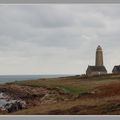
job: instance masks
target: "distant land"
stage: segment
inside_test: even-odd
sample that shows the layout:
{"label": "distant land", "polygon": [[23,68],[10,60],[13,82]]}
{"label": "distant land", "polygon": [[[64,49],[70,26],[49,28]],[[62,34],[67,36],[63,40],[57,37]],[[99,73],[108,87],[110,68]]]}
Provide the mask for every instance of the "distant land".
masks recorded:
{"label": "distant land", "polygon": [[3,106],[1,104],[1,107],[0,114],[9,115],[62,115],[119,115],[120,113],[120,74],[106,74],[108,75],[94,76],[89,77],[85,75],[81,76],[80,75],[64,77],[54,78],[39,79],[37,80],[16,81],[11,83],[1,84],[0,87],[1,96],[1,100],[5,102],[4,99],[6,99],[7,104]]}

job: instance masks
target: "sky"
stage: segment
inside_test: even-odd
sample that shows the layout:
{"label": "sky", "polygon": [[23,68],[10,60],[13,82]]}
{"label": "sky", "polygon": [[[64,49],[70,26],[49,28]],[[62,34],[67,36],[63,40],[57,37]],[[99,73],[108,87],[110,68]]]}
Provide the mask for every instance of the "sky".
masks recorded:
{"label": "sky", "polygon": [[112,71],[114,65],[119,65],[120,63],[120,4],[41,4],[37,5],[0,5],[0,75],[15,74],[85,74],[88,65],[95,65],[95,52],[98,45],[99,45],[103,48],[104,60],[104,64],[109,73]]}

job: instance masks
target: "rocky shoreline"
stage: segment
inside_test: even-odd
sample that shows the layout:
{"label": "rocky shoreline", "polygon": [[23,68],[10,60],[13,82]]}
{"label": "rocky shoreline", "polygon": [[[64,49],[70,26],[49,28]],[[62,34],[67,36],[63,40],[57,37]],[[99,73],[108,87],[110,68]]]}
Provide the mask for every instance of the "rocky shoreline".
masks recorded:
{"label": "rocky shoreline", "polygon": [[27,108],[26,107],[26,102],[22,100],[18,99],[15,100],[10,97],[12,96],[5,94],[7,93],[1,92],[0,95],[0,109],[1,111],[10,113],[11,112],[15,112],[19,110]]}
{"label": "rocky shoreline", "polygon": [[71,95],[67,94],[69,93],[64,93],[64,92],[57,89],[54,89],[52,90],[48,88],[38,87],[40,88],[35,87],[25,86],[13,85],[15,84],[7,85],[8,84],[0,86],[0,101],[4,100],[4,102],[2,106],[1,105],[0,110],[5,112],[7,113],[14,112],[24,109],[30,108],[34,106],[36,106],[42,104],[47,104],[56,103],[62,101],[64,101],[72,99]]}

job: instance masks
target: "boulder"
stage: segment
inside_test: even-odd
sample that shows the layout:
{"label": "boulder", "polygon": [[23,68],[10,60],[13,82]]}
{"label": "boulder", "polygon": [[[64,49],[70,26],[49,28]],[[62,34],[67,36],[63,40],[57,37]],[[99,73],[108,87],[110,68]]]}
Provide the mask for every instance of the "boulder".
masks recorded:
{"label": "boulder", "polygon": [[11,100],[11,101],[4,105],[4,109],[8,112],[10,113],[11,112],[15,112],[19,110],[23,109],[27,106],[26,105],[25,101],[15,100]]}

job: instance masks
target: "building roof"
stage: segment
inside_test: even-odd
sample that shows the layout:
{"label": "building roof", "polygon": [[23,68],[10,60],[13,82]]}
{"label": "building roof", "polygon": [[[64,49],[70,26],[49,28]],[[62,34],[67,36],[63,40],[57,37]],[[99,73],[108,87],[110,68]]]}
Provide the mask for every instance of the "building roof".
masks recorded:
{"label": "building roof", "polygon": [[120,73],[120,65],[116,66],[118,65],[114,66],[113,70],[119,71]]}
{"label": "building roof", "polygon": [[106,66],[88,66],[88,70],[89,68],[91,71],[98,72],[96,71],[101,72],[107,72],[106,68],[104,67]]}

